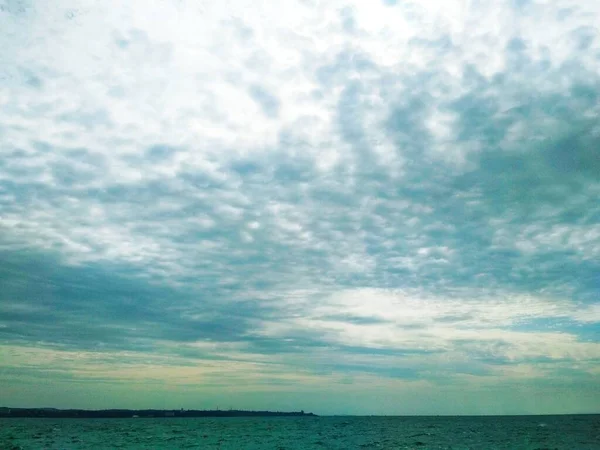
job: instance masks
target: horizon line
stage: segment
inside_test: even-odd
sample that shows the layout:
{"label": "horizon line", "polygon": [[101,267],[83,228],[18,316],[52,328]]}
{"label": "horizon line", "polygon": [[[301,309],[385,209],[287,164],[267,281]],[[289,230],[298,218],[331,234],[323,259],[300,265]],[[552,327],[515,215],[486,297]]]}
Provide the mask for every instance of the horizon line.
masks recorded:
{"label": "horizon line", "polygon": [[46,406],[42,407],[22,407],[0,406],[0,410],[12,409],[17,410],[35,410],[76,411],[88,411],[92,412],[105,411],[187,411],[214,412],[255,412],[278,413],[286,414],[289,413],[302,413],[305,415],[315,415],[321,417],[506,417],[529,416],[533,417],[538,416],[563,416],[586,415],[600,415],[600,411],[596,412],[575,412],[553,413],[521,413],[499,414],[495,413],[459,414],[449,414],[445,413],[435,414],[431,413],[383,414],[347,414],[343,413],[329,414],[320,414],[302,409],[293,411],[294,410],[246,409],[237,409],[233,408],[225,409],[207,409],[173,408],[102,408],[96,409],[74,408],[59,408]]}

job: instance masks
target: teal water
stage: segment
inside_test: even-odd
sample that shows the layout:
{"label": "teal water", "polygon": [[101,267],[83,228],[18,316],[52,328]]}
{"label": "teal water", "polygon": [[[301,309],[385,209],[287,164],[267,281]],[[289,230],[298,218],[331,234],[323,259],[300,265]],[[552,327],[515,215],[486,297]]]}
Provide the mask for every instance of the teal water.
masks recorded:
{"label": "teal water", "polygon": [[19,449],[182,449],[188,448],[209,449],[422,449],[567,449],[571,450],[600,449],[600,416],[596,415],[576,416],[435,417],[384,417],[218,418],[90,419],[0,419],[0,449],[12,450]]}

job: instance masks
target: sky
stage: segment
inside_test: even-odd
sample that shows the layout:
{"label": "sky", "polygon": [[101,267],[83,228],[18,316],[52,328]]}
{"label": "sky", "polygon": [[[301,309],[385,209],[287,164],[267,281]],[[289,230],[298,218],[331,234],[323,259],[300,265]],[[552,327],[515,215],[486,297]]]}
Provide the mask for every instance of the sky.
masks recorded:
{"label": "sky", "polygon": [[79,408],[226,408],[312,411],[318,414],[531,414],[600,412],[600,35],[600,2],[593,0],[296,1],[80,0],[3,0],[0,13],[0,406]]}

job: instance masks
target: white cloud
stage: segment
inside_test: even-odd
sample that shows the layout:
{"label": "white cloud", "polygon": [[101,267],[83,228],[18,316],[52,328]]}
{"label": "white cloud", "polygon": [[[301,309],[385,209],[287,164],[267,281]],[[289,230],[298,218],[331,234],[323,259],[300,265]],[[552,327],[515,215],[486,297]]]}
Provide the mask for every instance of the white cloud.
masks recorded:
{"label": "white cloud", "polygon": [[[600,343],[579,341],[577,326],[565,330],[559,323],[565,320],[584,325],[600,321],[597,305],[578,305],[570,301],[519,295],[498,292],[492,297],[484,291],[457,292],[453,298],[428,296],[422,292],[406,292],[366,289],[359,289],[333,293],[328,296],[315,298],[314,293],[295,292],[288,303],[280,306],[288,311],[288,315],[274,321],[264,321],[256,331],[259,335],[275,339],[296,339],[306,336],[318,336],[320,347],[309,352],[303,363],[309,366],[327,363],[341,367],[348,365],[364,365],[363,372],[381,373],[394,368],[416,370],[426,377],[427,372],[445,374],[483,371],[480,375],[491,376],[520,377],[525,375],[519,371],[529,367],[527,377],[550,376],[570,361],[586,373],[591,373],[595,360],[600,357]],[[540,326],[540,320],[546,320],[548,327]],[[378,355],[377,351],[386,351],[385,355]],[[363,349],[356,354],[352,349]],[[515,364],[519,367],[507,367]]]}
{"label": "white cloud", "polygon": [[[66,265],[111,264],[129,266],[133,273],[198,294],[197,309],[250,298],[269,308],[273,317],[256,318],[256,335],[279,339],[318,335],[322,345],[363,347],[367,349],[438,351],[466,362],[488,356],[509,361],[540,357],[586,361],[599,357],[597,343],[580,341],[573,326],[600,323],[595,287],[588,281],[600,254],[595,163],[583,150],[561,153],[552,146],[574,134],[597,139],[587,128],[597,115],[598,54],[600,42],[591,31],[600,16],[600,3],[592,1],[529,2],[519,11],[497,2],[400,2],[393,7],[380,2],[219,2],[167,1],[96,2],[80,0],[65,8],[34,1],[26,11],[0,15],[0,59],[7,63],[0,76],[7,89],[0,90],[0,229],[3,248],[55,252]],[[306,347],[307,358],[338,363],[365,362],[369,356],[319,354]],[[260,349],[204,349],[215,354],[262,359]],[[430,369],[438,357],[427,354],[393,361]],[[551,332],[534,323],[527,332],[515,328],[543,319],[570,324]],[[389,368],[389,364],[371,355],[377,368]],[[207,283],[219,289],[204,298]]]}

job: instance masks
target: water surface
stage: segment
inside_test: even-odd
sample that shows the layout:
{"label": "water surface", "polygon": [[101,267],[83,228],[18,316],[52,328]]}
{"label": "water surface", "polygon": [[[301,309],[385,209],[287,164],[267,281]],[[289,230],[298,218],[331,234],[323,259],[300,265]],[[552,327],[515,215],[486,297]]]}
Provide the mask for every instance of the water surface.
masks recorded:
{"label": "water surface", "polygon": [[291,417],[203,418],[103,419],[0,419],[0,449],[86,449],[109,448],[132,449],[182,449],[187,448],[212,449],[400,449],[570,449],[600,449],[600,415],[569,416],[442,417]]}

